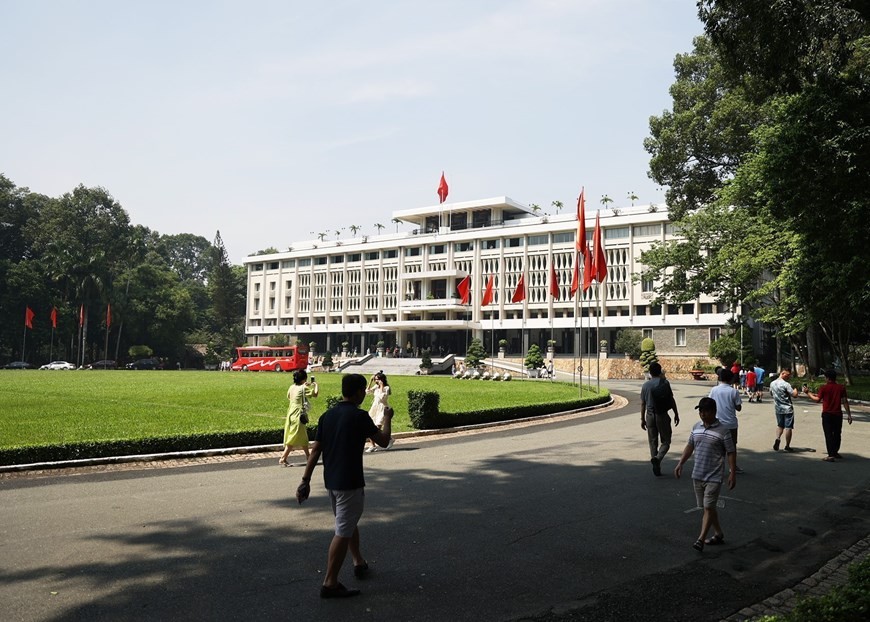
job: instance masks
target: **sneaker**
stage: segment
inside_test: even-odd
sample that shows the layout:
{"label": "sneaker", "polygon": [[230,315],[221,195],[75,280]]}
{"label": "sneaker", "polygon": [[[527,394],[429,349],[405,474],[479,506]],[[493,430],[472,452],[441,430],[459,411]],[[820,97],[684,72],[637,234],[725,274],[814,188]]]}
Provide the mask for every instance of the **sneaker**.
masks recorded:
{"label": "sneaker", "polygon": [[657,476],[661,476],[660,460],[656,458],[651,458],[650,462],[651,462],[654,475]]}
{"label": "sneaker", "polygon": [[735,468],[735,473],[738,474],[743,474],[745,473],[743,469],[738,466],[738,467]]}
{"label": "sneaker", "polygon": [[776,451],[778,451],[780,447],[780,439],[776,439],[774,442],[773,446],[773,450]]}
{"label": "sneaker", "polygon": [[392,448],[394,443],[394,439],[392,438],[391,438],[388,443],[387,447],[384,449],[388,450]]}
{"label": "sneaker", "polygon": [[371,453],[377,451],[377,448],[373,446],[370,446],[365,449],[365,453]]}
{"label": "sneaker", "polygon": [[784,447],[784,451],[790,452],[794,452],[795,450],[789,446],[788,445]]}
{"label": "sneaker", "polygon": [[834,453],[833,456],[836,459],[842,459],[842,456],[838,453]]}
{"label": "sneaker", "polygon": [[328,598],[343,598],[356,596],[360,594],[360,590],[356,589],[347,589],[342,583],[337,583],[337,586],[329,587],[322,585],[320,589],[320,597],[325,599]]}

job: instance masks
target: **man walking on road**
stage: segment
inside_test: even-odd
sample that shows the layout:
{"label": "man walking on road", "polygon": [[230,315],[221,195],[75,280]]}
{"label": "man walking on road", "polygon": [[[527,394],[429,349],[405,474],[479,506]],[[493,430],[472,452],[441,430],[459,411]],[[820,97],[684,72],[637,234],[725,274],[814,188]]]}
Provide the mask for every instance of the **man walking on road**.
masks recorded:
{"label": "man walking on road", "polygon": [[361,374],[349,374],[342,378],[342,401],[328,411],[319,419],[315,438],[296,498],[300,504],[309,497],[311,477],[319,458],[323,455],[325,487],[328,491],[335,517],[335,534],[329,547],[326,574],[320,592],[321,598],[337,598],[355,596],[361,592],[356,589],[348,589],[338,581],[338,575],[349,549],[353,558],[355,578],[364,578],[369,568],[359,549],[359,531],[357,525],[364,508],[363,448],[369,437],[381,447],[387,447],[391,439],[392,408],[385,407],[382,429],[378,429],[366,411],[359,408],[366,396],[367,381]]}
{"label": "man walking on road", "polygon": [[[722,427],[716,417],[716,402],[711,397],[701,398],[697,407],[701,419],[692,429],[688,442],[674,471],[675,477],[680,479],[683,465],[694,454],[695,458],[692,475],[697,507],[703,507],[703,514],[700,535],[692,547],[701,552],[705,545],[724,545],[724,535],[719,522],[717,504],[723,480],[724,465],[726,457],[730,468],[728,483],[729,490],[736,486],[736,450],[729,432]],[[705,538],[712,527],[714,534],[709,538]]]}
{"label": "man walking on road", "polygon": [[672,436],[671,420],[667,410],[674,409],[674,426],[679,425],[680,419],[670,384],[662,375],[662,369],[660,363],[653,363],[648,367],[651,378],[642,384],[641,393],[641,428],[647,431],[653,472],[657,476],[661,475],[661,463],[670,447]]}
{"label": "man walking on road", "polygon": [[[735,449],[737,445],[738,427],[737,412],[741,411],[742,403],[739,390],[733,387],[733,372],[723,367],[719,372],[719,380],[717,386],[713,387],[708,396],[715,401],[717,406],[716,415],[720,423],[731,434]],[[743,473],[742,469],[735,467],[736,473]]]}
{"label": "man walking on road", "polygon": [[846,391],[846,387],[836,382],[837,375],[835,369],[830,369],[825,372],[826,384],[820,387],[818,393],[814,394],[805,386],[804,391],[813,401],[822,403],[822,411],[821,415],[823,430],[825,436],[827,456],[823,459],[827,462],[833,462],[837,459],[841,459],[839,452],[843,423],[843,408],[847,412],[849,426],[852,424],[852,417]]}
{"label": "man walking on road", "polygon": [[779,378],[770,384],[770,393],[773,399],[777,426],[777,432],[773,447],[775,451],[779,450],[782,436],[785,431],[785,451],[791,452],[795,451],[791,446],[792,435],[794,424],[794,408],[791,397],[797,397],[798,391],[788,382],[791,375],[790,369],[782,369]]}

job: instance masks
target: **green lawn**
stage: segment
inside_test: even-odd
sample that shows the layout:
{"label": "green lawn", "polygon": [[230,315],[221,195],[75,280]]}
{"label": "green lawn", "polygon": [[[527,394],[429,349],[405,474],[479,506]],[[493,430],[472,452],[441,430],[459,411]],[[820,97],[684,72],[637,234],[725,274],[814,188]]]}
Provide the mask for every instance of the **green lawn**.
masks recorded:
{"label": "green lawn", "polygon": [[[137,439],[158,436],[256,430],[281,430],[286,412],[286,392],[292,380],[289,374],[265,373],[231,373],[184,371],[40,371],[0,370],[0,448],[98,441]],[[393,431],[411,430],[407,409],[407,391],[412,390],[435,390],[441,395],[440,411],[452,413],[496,407],[502,404],[519,405],[569,401],[578,397],[578,388],[566,384],[541,381],[514,381],[508,382],[462,381],[444,377],[397,377],[390,378],[393,395],[390,403],[396,409]],[[340,374],[316,375],[322,392],[313,402],[312,423],[325,410],[326,397],[340,394]],[[369,398],[362,407],[368,409]]]}

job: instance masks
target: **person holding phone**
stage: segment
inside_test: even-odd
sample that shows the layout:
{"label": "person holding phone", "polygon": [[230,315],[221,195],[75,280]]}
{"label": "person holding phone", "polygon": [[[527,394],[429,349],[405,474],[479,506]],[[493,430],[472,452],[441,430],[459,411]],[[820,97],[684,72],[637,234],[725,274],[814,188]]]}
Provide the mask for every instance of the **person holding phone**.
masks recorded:
{"label": "person holding phone", "polygon": [[[382,429],[385,409],[389,407],[389,398],[391,391],[386,377],[382,370],[373,375],[366,390],[366,393],[373,395],[373,401],[369,411],[369,415],[372,419],[375,425],[380,429]],[[372,439],[370,446],[365,451],[368,453],[378,451],[378,447]],[[389,450],[393,444],[392,438],[389,443],[384,449]]]}

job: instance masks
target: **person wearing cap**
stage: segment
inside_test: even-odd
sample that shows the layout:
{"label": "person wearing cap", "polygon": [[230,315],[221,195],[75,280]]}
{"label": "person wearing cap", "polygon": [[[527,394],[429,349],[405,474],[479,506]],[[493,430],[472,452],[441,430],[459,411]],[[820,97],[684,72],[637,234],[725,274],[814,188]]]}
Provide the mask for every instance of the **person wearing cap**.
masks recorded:
{"label": "person wearing cap", "polygon": [[[737,412],[742,411],[742,402],[739,391],[733,385],[733,372],[723,367],[719,373],[717,385],[711,389],[708,396],[717,402],[716,416],[722,426],[730,432],[736,448],[738,440],[738,421]],[[743,471],[737,466],[735,471],[741,475]]]}
{"label": "person wearing cap", "polygon": [[[698,552],[702,551],[705,545],[724,545],[724,534],[721,528],[716,507],[723,481],[726,456],[729,465],[728,486],[732,490],[736,484],[736,449],[730,432],[722,426],[716,416],[716,401],[709,397],[703,397],[695,408],[699,411],[700,421],[693,426],[686,446],[674,471],[675,478],[681,478],[683,465],[694,455],[694,462],[692,476],[697,506],[703,508],[703,512],[700,535],[693,545]],[[711,528],[714,535],[706,538]]]}

